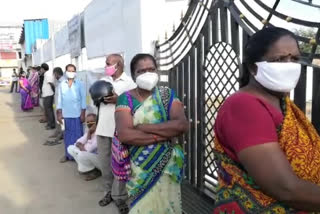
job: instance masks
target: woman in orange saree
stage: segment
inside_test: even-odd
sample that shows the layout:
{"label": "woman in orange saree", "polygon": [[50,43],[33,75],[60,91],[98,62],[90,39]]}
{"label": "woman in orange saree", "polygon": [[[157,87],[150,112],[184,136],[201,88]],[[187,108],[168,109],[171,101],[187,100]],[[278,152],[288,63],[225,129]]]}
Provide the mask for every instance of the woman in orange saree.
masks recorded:
{"label": "woman in orange saree", "polygon": [[286,213],[315,213],[320,212],[320,138],[317,132],[301,110],[286,96],[296,86],[300,75],[301,65],[296,62],[300,54],[295,36],[290,31],[280,28],[266,28],[252,35],[245,48],[244,67],[240,90],[227,99],[219,111],[215,125],[215,160],[218,167],[219,184],[214,214],[271,213],[279,214]]}

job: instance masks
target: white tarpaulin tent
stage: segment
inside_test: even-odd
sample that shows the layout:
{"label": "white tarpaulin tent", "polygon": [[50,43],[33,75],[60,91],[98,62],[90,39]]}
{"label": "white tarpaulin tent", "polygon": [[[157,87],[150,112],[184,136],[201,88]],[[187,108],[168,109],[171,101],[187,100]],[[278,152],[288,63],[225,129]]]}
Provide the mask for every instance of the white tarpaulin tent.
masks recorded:
{"label": "white tarpaulin tent", "polygon": [[41,55],[42,55],[41,51],[42,53],[42,49],[38,49],[37,51],[32,53],[33,65],[40,65],[42,62]]}
{"label": "white tarpaulin tent", "polygon": [[70,53],[70,48],[68,36],[68,27],[66,26],[64,26],[60,31],[55,34],[55,57],[59,57],[66,54]]}
{"label": "white tarpaulin tent", "polygon": [[44,62],[48,62],[48,61],[52,60],[53,56],[52,55],[52,39],[49,39],[43,46],[43,60]]}
{"label": "white tarpaulin tent", "polygon": [[[124,4],[128,4],[127,1],[121,0],[109,0],[106,4],[106,0],[93,0],[84,11],[85,40],[87,51],[88,59],[104,56],[108,53],[118,52],[122,52],[126,49],[125,33],[126,35],[125,22],[126,16],[123,12]],[[137,1],[135,0],[129,0],[132,1]]]}
{"label": "white tarpaulin tent", "polygon": [[70,47],[70,52],[72,59],[81,55],[81,20],[80,15],[76,15],[69,21],[67,25],[68,27],[68,36]]}

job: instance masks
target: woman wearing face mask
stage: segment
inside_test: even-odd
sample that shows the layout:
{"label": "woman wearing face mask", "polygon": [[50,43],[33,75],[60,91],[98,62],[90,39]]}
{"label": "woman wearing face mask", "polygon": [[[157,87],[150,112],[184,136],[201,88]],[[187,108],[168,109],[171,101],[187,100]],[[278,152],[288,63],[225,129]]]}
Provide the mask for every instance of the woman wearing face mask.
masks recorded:
{"label": "woman wearing face mask", "polygon": [[253,34],[245,47],[244,56],[244,72],[242,78],[240,90],[228,98],[220,109],[214,126],[215,138],[215,157],[219,172],[219,186],[214,214],[227,213],[303,213],[320,211],[320,139],[315,129],[305,116],[286,95],[295,88],[300,76],[301,65],[296,63],[300,55],[298,44],[293,33],[285,29],[279,28],[266,28]]}
{"label": "woman wearing face mask", "polygon": [[21,75],[21,77],[19,81],[20,88],[21,100],[21,107],[22,111],[27,111],[33,109],[32,101],[30,93],[31,93],[31,89],[32,89],[27,78],[26,77],[26,72],[22,72]]}
{"label": "woman wearing face mask", "polygon": [[33,106],[37,107],[38,105],[39,107],[39,76],[38,72],[37,72],[35,67],[31,67],[31,73],[30,73],[28,81],[30,82],[31,90],[31,94]]}
{"label": "woman wearing face mask", "polygon": [[131,60],[131,74],[138,87],[137,88],[123,94],[118,98],[115,117],[116,117],[116,130],[120,141],[129,145],[130,159],[132,172],[131,177],[127,184],[130,204],[130,213],[181,213],[181,205],[180,184],[184,159],[183,151],[180,145],[172,142],[171,139],[180,135],[188,130],[188,123],[184,114],[183,104],[178,99],[175,95],[173,90],[165,87],[156,87],[159,79],[159,75],[157,71],[155,59],[150,54],[138,54]]}
{"label": "woman wearing face mask", "polygon": [[65,153],[59,162],[63,163],[70,160],[73,160],[73,157],[69,154],[67,150],[68,146],[73,145],[76,141],[78,139],[83,136],[83,128],[82,124],[85,120],[86,102],[86,95],[85,88],[83,84],[80,80],[76,79],[76,67],[72,64],[66,65],[66,78],[59,84],[58,89],[57,115],[57,119],[60,124],[64,124],[65,128],[64,135]]}

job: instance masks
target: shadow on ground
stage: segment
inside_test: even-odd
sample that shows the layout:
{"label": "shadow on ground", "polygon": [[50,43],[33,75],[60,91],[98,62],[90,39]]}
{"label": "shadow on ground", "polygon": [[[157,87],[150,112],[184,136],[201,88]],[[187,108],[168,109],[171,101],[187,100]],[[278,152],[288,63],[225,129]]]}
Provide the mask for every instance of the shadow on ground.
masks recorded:
{"label": "shadow on ground", "polygon": [[38,122],[42,114],[40,108],[36,108],[31,112],[22,112],[20,109],[20,95],[15,93],[10,94],[8,88],[0,88],[0,134],[2,141],[0,144],[0,181],[1,185],[0,194],[0,213],[7,214],[65,214],[69,213],[84,214],[90,213],[99,214],[118,214],[117,210],[114,204],[102,208],[98,206],[98,200],[102,197],[103,193],[99,190],[100,184],[100,179],[88,182],[84,181],[77,172],[75,163],[71,162],[63,164],[59,163],[59,160],[63,154],[63,145],[59,145],[51,147],[41,145],[53,131],[45,131],[44,125]]}

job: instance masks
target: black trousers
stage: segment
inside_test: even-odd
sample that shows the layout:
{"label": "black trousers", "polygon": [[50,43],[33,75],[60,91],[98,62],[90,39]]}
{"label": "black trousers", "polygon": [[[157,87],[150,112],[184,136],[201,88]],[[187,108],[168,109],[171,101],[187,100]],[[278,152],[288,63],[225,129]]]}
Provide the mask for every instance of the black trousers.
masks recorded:
{"label": "black trousers", "polygon": [[43,102],[45,114],[47,118],[47,126],[51,128],[54,128],[55,126],[55,119],[53,107],[54,96],[48,96],[43,98]]}
{"label": "black trousers", "polygon": [[15,86],[15,89],[16,87],[15,91],[18,92],[18,81],[12,81],[10,93],[12,93]]}

